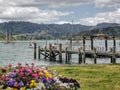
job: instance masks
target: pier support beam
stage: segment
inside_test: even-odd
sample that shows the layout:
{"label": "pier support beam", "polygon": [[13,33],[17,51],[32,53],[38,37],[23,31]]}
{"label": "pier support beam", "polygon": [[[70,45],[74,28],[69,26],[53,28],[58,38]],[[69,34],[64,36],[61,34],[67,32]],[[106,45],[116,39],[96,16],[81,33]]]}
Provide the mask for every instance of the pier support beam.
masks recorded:
{"label": "pier support beam", "polygon": [[80,50],[80,47],[78,50],[78,64],[81,64],[82,62],[82,54]]}
{"label": "pier support beam", "polygon": [[114,35],[113,37],[113,46],[115,52],[116,50],[116,41]]}
{"label": "pier support beam", "polygon": [[91,50],[93,50],[93,36],[90,37],[91,41]]}
{"label": "pier support beam", "polygon": [[105,50],[108,51],[108,48],[107,37],[105,37]]}
{"label": "pier support beam", "polygon": [[37,55],[36,51],[37,47],[37,45],[38,44],[34,43],[34,59],[36,59]]}
{"label": "pier support beam", "polygon": [[62,44],[59,44],[59,60],[61,64],[62,62]]}
{"label": "pier support beam", "polygon": [[52,47],[52,46],[53,45],[49,44],[49,59],[51,62],[52,57],[51,59]]}
{"label": "pier support beam", "polygon": [[96,52],[96,48],[92,49],[94,50],[94,64],[98,63],[97,62],[97,57]]}
{"label": "pier support beam", "polygon": [[45,56],[45,60],[47,60],[47,47],[45,45],[45,51],[44,49]]}
{"label": "pier support beam", "polygon": [[86,37],[83,37],[83,63],[85,63],[86,54],[85,53],[85,41]]}
{"label": "pier support beam", "polygon": [[38,50],[38,58],[40,61],[41,57],[41,50],[39,45]]}
{"label": "pier support beam", "polygon": [[68,55],[67,48],[65,48],[65,58],[67,64],[68,62]]}
{"label": "pier support beam", "polygon": [[112,64],[116,63],[116,58],[115,51],[112,47],[111,51],[112,51],[111,63],[114,63]]}

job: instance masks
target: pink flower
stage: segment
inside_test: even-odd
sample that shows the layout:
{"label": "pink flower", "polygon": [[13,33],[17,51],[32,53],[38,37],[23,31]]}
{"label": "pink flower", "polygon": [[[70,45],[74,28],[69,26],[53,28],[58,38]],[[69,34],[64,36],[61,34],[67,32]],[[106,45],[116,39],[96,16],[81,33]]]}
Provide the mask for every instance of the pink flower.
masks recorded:
{"label": "pink flower", "polygon": [[16,81],[14,84],[14,87],[18,88],[19,86],[19,85]]}
{"label": "pink flower", "polygon": [[36,74],[32,74],[33,78],[34,76],[37,81],[38,79],[38,75]]}
{"label": "pink flower", "polygon": [[22,77],[24,74],[24,72],[20,71],[19,75],[20,74]]}
{"label": "pink flower", "polygon": [[9,78],[7,77],[4,79],[7,81],[9,81]]}
{"label": "pink flower", "polygon": [[27,67],[30,65],[27,63],[24,65]]}
{"label": "pink flower", "polygon": [[10,68],[13,66],[10,64],[7,66]]}

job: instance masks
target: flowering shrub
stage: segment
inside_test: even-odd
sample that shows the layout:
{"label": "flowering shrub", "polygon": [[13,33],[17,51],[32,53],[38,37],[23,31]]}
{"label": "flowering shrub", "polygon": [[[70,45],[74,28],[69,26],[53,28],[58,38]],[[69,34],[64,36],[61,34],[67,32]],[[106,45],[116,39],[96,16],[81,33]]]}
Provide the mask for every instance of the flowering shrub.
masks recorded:
{"label": "flowering shrub", "polygon": [[54,75],[53,72],[51,72],[48,68],[42,67],[35,67],[33,63],[32,63],[30,67],[27,63],[25,66],[22,66],[19,62],[18,65],[16,67],[12,67],[12,65],[11,64],[6,67],[8,68],[3,68],[1,69],[2,73],[1,75],[0,73],[0,90],[2,89],[3,90],[25,90],[29,89],[42,90],[76,90],[81,87],[80,86],[78,82],[76,80],[72,79],[63,78],[62,76],[62,78]]}

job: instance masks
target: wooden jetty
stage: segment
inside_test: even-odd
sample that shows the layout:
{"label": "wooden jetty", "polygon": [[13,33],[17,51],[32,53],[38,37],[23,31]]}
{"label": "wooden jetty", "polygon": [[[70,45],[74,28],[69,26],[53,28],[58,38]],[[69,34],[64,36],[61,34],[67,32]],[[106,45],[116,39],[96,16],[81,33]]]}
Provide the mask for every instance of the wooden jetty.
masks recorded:
{"label": "wooden jetty", "polygon": [[[105,36],[107,35],[103,36],[103,35],[98,36],[94,35],[96,36],[91,36],[89,37],[91,41],[91,46],[90,50],[86,50],[86,47],[85,42],[87,38],[88,40],[88,37],[83,36],[83,47],[78,48],[78,50],[76,50],[70,49],[66,47],[67,48],[62,48],[62,44],[59,44],[59,48],[57,50],[56,48],[51,45],[53,44],[49,44],[49,48],[45,47],[46,48],[40,48],[40,46],[38,46],[38,59],[41,59],[41,55],[43,55],[45,60],[54,61],[56,61],[56,56],[60,55],[59,56],[59,62],[61,63],[63,62],[62,55],[64,52],[65,56],[65,63],[70,63],[71,58],[72,54],[77,54],[78,56],[78,62],[79,64],[84,63],[86,63],[86,59],[87,57],[91,58],[91,56],[94,60],[94,64],[98,63],[97,62],[97,58],[104,58],[106,57],[111,59],[111,63],[116,63],[116,58],[119,58],[120,56],[120,52],[117,52],[116,49],[116,41],[114,36]],[[94,46],[93,42],[95,37],[99,38],[101,37],[105,39],[105,50],[100,49],[96,49]],[[111,38],[113,39],[113,48],[110,49],[112,50],[108,51],[108,48],[107,39],[108,39]],[[37,55],[37,51],[36,49],[37,47],[36,43],[34,43],[34,59],[36,59]]]}

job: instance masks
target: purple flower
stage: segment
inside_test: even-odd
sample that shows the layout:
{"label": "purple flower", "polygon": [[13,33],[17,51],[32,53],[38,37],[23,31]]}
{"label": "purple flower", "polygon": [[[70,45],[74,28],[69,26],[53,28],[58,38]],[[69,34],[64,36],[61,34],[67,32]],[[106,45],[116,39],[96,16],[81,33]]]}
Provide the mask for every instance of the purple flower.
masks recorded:
{"label": "purple flower", "polygon": [[48,79],[48,83],[55,83],[55,80],[53,78],[49,78],[51,79]]}
{"label": "purple flower", "polygon": [[43,83],[46,83],[47,81],[47,80],[44,76],[42,79]]}
{"label": "purple flower", "polygon": [[14,79],[10,79],[7,83],[8,87],[12,87],[16,81]]}
{"label": "purple flower", "polygon": [[12,78],[16,76],[16,73],[10,73],[9,76],[12,77]]}
{"label": "purple flower", "polygon": [[21,81],[19,84],[20,87],[24,86],[24,83]]}

